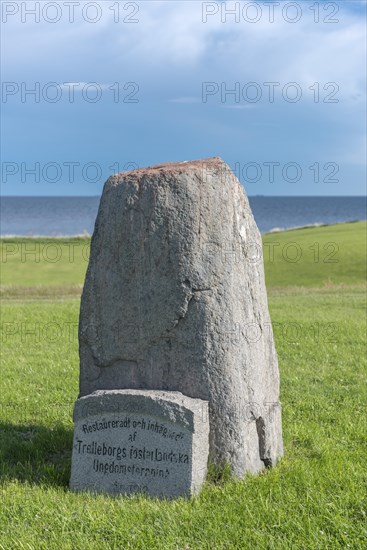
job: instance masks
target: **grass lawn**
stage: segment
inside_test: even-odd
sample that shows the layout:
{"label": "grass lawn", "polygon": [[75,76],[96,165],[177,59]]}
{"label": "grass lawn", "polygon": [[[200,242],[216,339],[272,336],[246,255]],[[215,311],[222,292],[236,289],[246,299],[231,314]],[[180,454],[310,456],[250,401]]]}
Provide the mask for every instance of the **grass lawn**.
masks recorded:
{"label": "grass lawn", "polygon": [[160,501],[138,496],[115,498],[71,493],[68,489],[73,430],[72,411],[78,391],[78,352],[77,329],[80,291],[87,263],[89,240],[2,240],[1,245],[1,417],[0,473],[1,477],[0,549],[167,549],[171,550],[218,549],[304,549],[365,548],[367,544],[366,453],[366,374],[365,333],[366,223],[359,222],[264,235],[264,254],[269,303],[280,367],[285,456],[274,469],[239,481],[226,476],[218,481],[212,474],[198,498]]}

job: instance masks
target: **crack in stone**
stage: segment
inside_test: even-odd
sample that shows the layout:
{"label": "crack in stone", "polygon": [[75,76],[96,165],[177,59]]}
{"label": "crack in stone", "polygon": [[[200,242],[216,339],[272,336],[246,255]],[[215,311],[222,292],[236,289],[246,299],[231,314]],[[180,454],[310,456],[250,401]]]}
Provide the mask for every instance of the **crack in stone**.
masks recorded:
{"label": "crack in stone", "polygon": [[260,415],[256,420],[256,427],[258,438],[259,452],[259,456],[260,460],[264,463],[265,467],[268,468],[272,466],[272,460],[268,457],[266,457],[266,440],[265,423],[263,418]]}
{"label": "crack in stone", "polygon": [[192,300],[193,296],[193,294],[191,294],[188,299],[183,314],[173,321],[174,323],[174,328],[176,329],[179,324],[187,315],[189,308],[189,306]]}
{"label": "crack in stone", "polygon": [[202,292],[211,291],[212,289],[210,286],[209,288],[197,289],[193,288],[191,289],[193,293],[194,292]]}
{"label": "crack in stone", "polygon": [[186,318],[189,308],[191,302],[194,295],[194,293],[211,291],[213,289],[210,287],[206,288],[200,289],[191,288],[191,294],[188,299],[183,314],[178,317],[178,318],[174,320],[174,324],[175,323],[173,328],[177,328],[177,327],[182,320]]}

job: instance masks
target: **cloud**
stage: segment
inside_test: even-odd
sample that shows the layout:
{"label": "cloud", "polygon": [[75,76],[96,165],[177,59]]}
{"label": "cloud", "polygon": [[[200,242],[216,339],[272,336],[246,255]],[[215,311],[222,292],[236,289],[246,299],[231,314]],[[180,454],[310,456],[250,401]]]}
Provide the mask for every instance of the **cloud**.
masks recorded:
{"label": "cloud", "polygon": [[[88,1],[79,0],[74,23],[70,23],[64,15],[56,24],[45,21],[21,23],[20,16],[11,16],[3,26],[3,80],[25,82],[57,82],[65,89],[73,82],[78,102],[74,110],[61,101],[56,105],[16,105],[11,97],[8,104],[9,136],[14,128],[14,150],[19,146],[20,135],[27,151],[34,140],[28,135],[35,119],[46,137],[53,116],[59,126],[58,135],[80,132],[75,141],[63,140],[74,150],[83,146],[89,151],[116,150],[144,165],[147,150],[150,164],[157,158],[169,160],[167,150],[173,158],[207,156],[216,153],[235,158],[251,155],[250,160],[261,154],[263,159],[308,157],[315,160],[321,157],[360,165],[364,163],[362,134],[365,128],[361,106],[365,96],[365,2],[338,2],[337,23],[324,24],[323,18],[332,11],[324,10],[325,3],[301,2],[302,16],[298,22],[291,24],[281,15],[287,0],[274,7],[274,23],[269,23],[265,2],[259,2],[263,15],[255,24],[229,15],[224,23],[220,12],[221,6],[233,7],[237,2],[217,2],[218,12],[203,21],[202,2],[174,1],[156,1],[136,2],[138,13],[122,7],[127,3],[100,2],[102,13],[99,21],[91,24],[80,15]],[[139,104],[130,105],[113,102],[114,94],[110,89],[97,104],[83,102],[78,92],[93,81],[106,91],[118,82],[122,91],[124,83],[135,82],[139,85]],[[231,94],[222,102],[221,90],[231,90],[238,84],[241,90],[253,81],[262,89],[260,102],[252,103],[241,95],[239,103]],[[302,90],[302,100],[293,104],[284,100],[284,88],[290,83],[296,83]],[[215,82],[219,90],[202,105],[202,87],[204,82]],[[269,87],[267,83],[274,83],[275,102],[268,101]],[[313,4],[320,7],[320,22],[314,22]],[[334,92],[339,102],[327,104],[325,100]],[[160,132],[152,136],[148,131],[159,123]],[[102,131],[104,136],[99,143],[93,136]],[[116,23],[116,12],[110,7],[121,6]],[[44,151],[39,134],[37,149]],[[138,23],[127,22],[138,18]]]}
{"label": "cloud", "polygon": [[224,104],[223,107],[229,109],[240,109],[238,110],[246,109],[250,109],[254,108],[254,106],[253,104],[237,105],[239,104],[229,105]]}
{"label": "cloud", "polygon": [[[362,64],[366,58],[363,49],[365,30],[363,18],[340,4],[339,23],[334,24],[314,23],[313,12],[303,9],[304,16],[294,25],[281,18],[281,6],[276,8],[274,23],[270,23],[264,5],[261,19],[254,25],[241,19],[237,24],[234,18],[229,16],[224,24],[219,13],[207,18],[207,23],[202,22],[202,2],[174,2],[154,1],[137,3],[139,10],[134,16],[140,22],[133,24],[121,21],[115,24],[113,11],[108,3],[101,3],[102,16],[95,24],[85,21],[80,15],[84,1],[76,14],[74,23],[69,23],[65,15],[58,23],[51,24],[41,20],[39,24],[23,23],[12,17],[3,28],[6,53],[3,69],[13,76],[51,80],[59,73],[61,83],[69,76],[85,81],[136,80],[138,76],[147,90],[154,89],[175,98],[195,97],[202,80],[233,82],[278,82],[282,85],[295,81],[306,89],[315,83],[336,82],[343,91],[344,97],[362,101],[365,82],[361,75]],[[120,19],[129,15],[127,10],[119,15]],[[184,82],[184,94],[177,93]]]}
{"label": "cloud", "polygon": [[88,86],[94,85],[100,89],[102,90],[106,90],[110,88],[113,84],[114,83],[104,83],[92,82],[94,83],[88,82],[65,82],[61,84],[60,83],[60,88],[64,90],[68,90],[71,88],[75,89],[76,92],[81,92],[83,88],[87,87]]}
{"label": "cloud", "polygon": [[201,99],[202,98],[186,96],[188,97],[181,97],[170,99],[169,98],[169,102],[173,103],[186,104],[201,103]]}

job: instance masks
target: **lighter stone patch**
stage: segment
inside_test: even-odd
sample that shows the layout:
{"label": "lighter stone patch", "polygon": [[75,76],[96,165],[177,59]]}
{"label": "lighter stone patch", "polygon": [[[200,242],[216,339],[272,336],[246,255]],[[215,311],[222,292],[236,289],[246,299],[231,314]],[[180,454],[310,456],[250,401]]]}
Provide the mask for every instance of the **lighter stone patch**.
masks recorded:
{"label": "lighter stone patch", "polygon": [[244,226],[241,226],[240,231],[239,230],[240,235],[245,242],[246,239],[246,230]]}

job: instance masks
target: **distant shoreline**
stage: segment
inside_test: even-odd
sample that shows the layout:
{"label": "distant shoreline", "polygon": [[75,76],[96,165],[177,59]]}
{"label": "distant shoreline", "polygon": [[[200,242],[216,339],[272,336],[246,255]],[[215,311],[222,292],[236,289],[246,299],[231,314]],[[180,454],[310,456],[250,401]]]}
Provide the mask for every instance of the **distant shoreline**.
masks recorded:
{"label": "distant shoreline", "polygon": [[[4,198],[21,199],[38,199],[42,198],[47,199],[56,199],[54,198],[63,199],[100,199],[103,194],[93,195],[8,195],[0,194],[0,200]],[[259,194],[251,195],[247,194],[247,199],[260,198],[316,198],[316,199],[321,198],[362,198],[366,200],[366,195],[299,195],[265,195]]]}
{"label": "distant shoreline", "polygon": [[336,225],[340,225],[353,223],[357,223],[365,221],[367,221],[366,219],[357,219],[355,220],[350,220],[332,223],[326,223],[318,222],[310,224],[308,224],[300,226],[296,226],[283,228],[279,228],[277,227],[263,233],[262,234],[278,233],[279,232],[291,231],[304,229],[311,228],[326,227]]}
{"label": "distant shoreline", "polygon": [[[80,198],[47,198],[4,198],[0,201],[1,211],[0,237],[15,238],[76,238],[89,237],[93,234],[100,201],[98,197]],[[254,196],[249,198],[249,204],[259,230],[263,234],[291,230],[318,224],[333,224],[366,219],[366,201],[360,197],[291,197],[287,198]]]}
{"label": "distant shoreline", "polygon": [[[70,235],[18,235],[16,234],[12,235],[10,234],[0,235],[0,240],[23,239],[30,239],[28,240],[37,239],[64,240],[75,239],[82,240],[86,240],[91,239],[92,235],[86,232],[85,233]],[[261,233],[263,235],[306,229],[325,227],[348,224],[363,222],[367,221],[367,219],[357,219],[353,220],[331,223],[316,223],[308,224],[301,226],[297,226],[281,228],[275,227],[268,231]]]}

